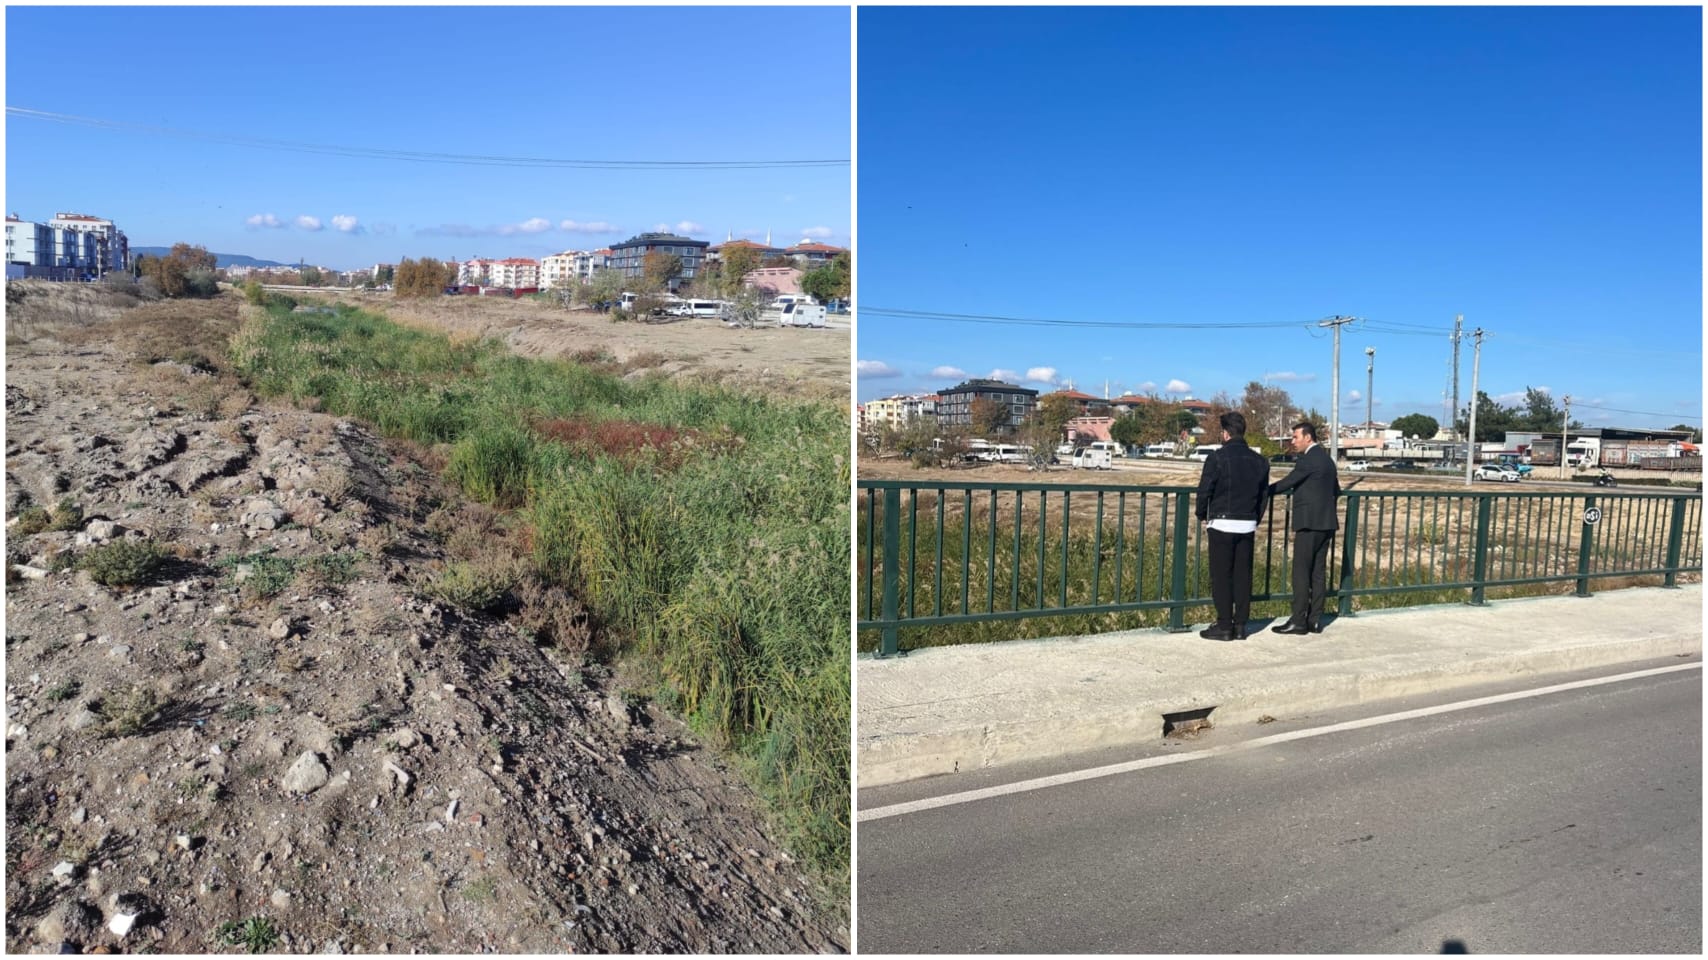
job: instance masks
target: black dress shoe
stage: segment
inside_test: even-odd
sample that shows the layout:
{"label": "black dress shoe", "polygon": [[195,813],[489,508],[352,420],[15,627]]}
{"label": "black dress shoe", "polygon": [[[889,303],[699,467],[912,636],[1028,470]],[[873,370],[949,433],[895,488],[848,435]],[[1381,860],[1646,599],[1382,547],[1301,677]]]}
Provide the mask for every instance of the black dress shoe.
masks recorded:
{"label": "black dress shoe", "polygon": [[1319,623],[1309,624],[1307,629],[1309,633],[1318,634],[1323,633],[1323,626]]}
{"label": "black dress shoe", "polygon": [[1232,639],[1237,640],[1243,640],[1247,638],[1247,632],[1245,623],[1234,624],[1232,631]]}
{"label": "black dress shoe", "polygon": [[1274,633],[1289,635],[1303,635],[1311,632],[1307,626],[1301,625],[1289,621],[1274,628]]}
{"label": "black dress shoe", "polygon": [[1199,632],[1202,638],[1221,641],[1230,641],[1236,639],[1233,629],[1229,627],[1218,624]]}

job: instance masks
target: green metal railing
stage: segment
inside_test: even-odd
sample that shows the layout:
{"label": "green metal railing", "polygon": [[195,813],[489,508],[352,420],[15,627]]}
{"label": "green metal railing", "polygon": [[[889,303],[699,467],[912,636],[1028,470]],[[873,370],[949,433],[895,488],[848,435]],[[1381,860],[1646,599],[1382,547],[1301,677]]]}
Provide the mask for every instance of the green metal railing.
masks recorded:
{"label": "green metal railing", "polygon": [[[1172,631],[1186,630],[1187,609],[1211,604],[1203,528],[1194,518],[1193,487],[949,482],[859,481],[858,630],[885,656],[902,650],[901,633],[981,622],[1157,611]],[[1482,605],[1489,589],[1573,582],[1578,596],[1589,596],[1593,580],[1657,576],[1676,587],[1678,575],[1702,571],[1702,499],[1700,493],[1504,492],[1475,490],[1344,492],[1339,505],[1341,527],[1330,557],[1331,608],[1344,616],[1369,608],[1453,599]],[[1261,520],[1254,549],[1253,603],[1291,600],[1291,497],[1281,496]]]}

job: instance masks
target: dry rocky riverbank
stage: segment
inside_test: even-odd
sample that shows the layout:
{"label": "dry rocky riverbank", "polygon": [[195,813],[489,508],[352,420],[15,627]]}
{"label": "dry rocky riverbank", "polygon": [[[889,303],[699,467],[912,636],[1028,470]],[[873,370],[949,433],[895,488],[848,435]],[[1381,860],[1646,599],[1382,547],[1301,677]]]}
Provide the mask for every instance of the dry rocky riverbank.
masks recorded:
{"label": "dry rocky riverbank", "polygon": [[[846,917],[770,837],[749,791],[677,722],[627,689],[586,648],[595,640],[573,599],[532,583],[522,609],[501,618],[461,614],[425,586],[450,558],[504,532],[502,518],[455,502],[416,453],[385,443],[358,424],[303,410],[263,405],[193,350],[163,357],[149,345],[236,329],[238,304],[225,301],[143,305],[91,326],[18,325],[30,304],[9,302],[7,379],[6,944],[10,952],[226,952],[247,947],[297,952],[794,952],[846,950]],[[104,586],[117,543],[160,547],[158,565],[136,586]]]}

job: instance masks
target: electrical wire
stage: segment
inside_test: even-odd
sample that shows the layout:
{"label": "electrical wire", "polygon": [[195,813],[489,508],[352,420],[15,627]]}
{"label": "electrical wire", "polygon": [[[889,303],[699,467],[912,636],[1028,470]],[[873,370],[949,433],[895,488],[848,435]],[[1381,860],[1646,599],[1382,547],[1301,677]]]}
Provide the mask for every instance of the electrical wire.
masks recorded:
{"label": "electrical wire", "polygon": [[487,166],[621,170],[713,170],[807,168],[848,166],[851,161],[844,159],[759,160],[703,160],[683,161],[563,159],[457,154],[332,145],[225,134],[217,134],[85,117],[7,106],[7,116],[66,124],[190,139],[256,148],[366,159]]}
{"label": "electrical wire", "polygon": [[861,317],[873,316],[917,320],[935,320],[947,322],[1055,327],[1110,328],[1135,329],[1293,329],[1302,325],[1298,322],[1230,322],[1226,323],[1069,320],[951,313],[867,306],[860,309]]}
{"label": "electrical wire", "polygon": [[1580,403],[1575,401],[1570,405],[1574,408],[1632,415],[1651,416],[1662,418],[1677,418],[1682,421],[1702,421],[1701,415],[1693,415],[1674,413],[1663,413],[1648,411],[1638,411],[1615,408],[1610,408]]}

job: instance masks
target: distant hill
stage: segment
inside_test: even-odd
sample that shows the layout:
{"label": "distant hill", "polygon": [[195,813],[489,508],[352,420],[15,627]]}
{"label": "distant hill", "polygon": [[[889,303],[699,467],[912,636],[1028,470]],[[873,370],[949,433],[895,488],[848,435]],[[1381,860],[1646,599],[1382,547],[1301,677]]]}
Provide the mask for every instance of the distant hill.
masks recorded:
{"label": "distant hill", "polygon": [[[287,266],[291,265],[273,261],[258,259],[242,255],[215,253],[217,267],[222,268],[233,266],[266,267]],[[134,246],[129,249],[132,256],[141,255],[164,256],[170,253],[171,247],[138,247]]]}

